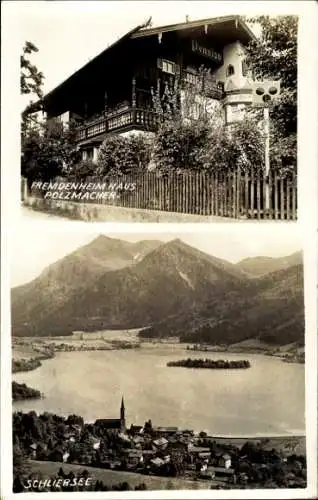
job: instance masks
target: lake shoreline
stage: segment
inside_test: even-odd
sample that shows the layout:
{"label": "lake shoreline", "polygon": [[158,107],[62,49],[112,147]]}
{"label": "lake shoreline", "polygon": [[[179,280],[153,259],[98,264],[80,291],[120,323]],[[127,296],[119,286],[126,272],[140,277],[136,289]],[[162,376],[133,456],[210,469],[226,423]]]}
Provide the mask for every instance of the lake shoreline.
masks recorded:
{"label": "lake shoreline", "polygon": [[292,354],[287,351],[275,352],[271,351],[270,348],[243,348],[233,345],[227,346],[223,345],[195,347],[194,349],[194,344],[190,345],[185,343],[164,341],[149,339],[144,339],[138,342],[129,342],[122,340],[110,340],[108,344],[103,346],[99,345],[89,346],[88,343],[93,343],[94,339],[85,339],[86,345],[79,347],[74,346],[75,341],[65,336],[65,342],[70,341],[71,343],[62,343],[57,346],[51,347],[54,342],[54,337],[28,338],[28,342],[25,342],[26,345],[35,341],[40,341],[44,350],[30,359],[23,359],[25,366],[17,369],[16,366],[21,361],[14,359],[14,344],[12,347],[12,373],[26,372],[34,370],[42,366],[42,361],[54,358],[57,352],[74,352],[109,351],[121,349],[132,349],[141,348],[144,346],[155,348],[170,347],[174,345],[185,348],[185,350],[195,352],[241,354],[247,356],[250,354],[262,355],[281,359],[281,361],[286,363],[305,364],[304,355]]}
{"label": "lake shoreline", "polygon": [[[248,370],[193,370],[173,370],[173,374],[166,366],[167,361],[181,359],[186,353],[186,346],[174,345],[156,345],[156,347],[143,347],[137,350],[119,350],[112,352],[78,352],[73,356],[72,351],[55,353],[54,359],[47,363],[43,363],[40,370],[14,376],[15,381],[26,384],[39,390],[47,397],[42,401],[31,402],[26,401],[16,402],[13,407],[15,411],[58,412],[66,416],[71,413],[82,415],[85,420],[89,422],[97,418],[117,416],[116,401],[121,399],[122,395],[129,401],[130,390],[136,390],[142,399],[135,398],[127,405],[129,409],[129,421],[133,423],[143,422],[147,416],[161,426],[176,425],[182,428],[190,424],[195,431],[200,430],[223,437],[250,435],[254,437],[291,436],[304,434],[303,418],[296,415],[300,412],[275,410],[275,397],[282,401],[296,401],[295,390],[302,396],[303,369],[298,365],[291,366],[259,353],[249,357],[252,367]],[[209,419],[209,410],[200,409],[199,401],[203,399],[210,408],[215,408],[214,397],[221,397],[219,407]],[[263,394],[267,395],[265,405],[268,410],[267,414],[259,409],[265,402],[258,397]],[[229,353],[228,356],[219,356],[230,360],[241,359],[240,355]],[[242,402],[249,386],[253,394],[246,399],[247,406]],[[276,380],[280,381],[278,388],[268,391],[268,387]],[[286,390],[286,380],[294,380],[293,389]],[[113,384],[117,377],[121,377],[114,395]],[[189,395],[183,396],[180,392],[180,383],[185,391],[190,390]],[[87,383],[87,366],[92,372]],[[181,410],[183,405],[187,406],[187,415]],[[105,407],[102,402],[106,399],[111,403]],[[170,403],[175,402],[175,409],[171,410]],[[149,380],[145,380],[144,373],[149,373]],[[208,357],[218,359],[218,353]],[[137,382],[132,382],[130,376],[135,376]],[[264,378],[264,373],[273,375]],[[194,357],[200,357],[200,353],[196,353]],[[91,402],[88,409],[87,401]],[[273,417],[272,407],[275,411]]]}
{"label": "lake shoreline", "polygon": [[[121,341],[115,341],[111,342],[107,345],[103,346],[84,345],[76,346],[64,343],[56,345],[54,343],[54,338],[45,338],[46,340],[41,339],[41,343],[43,346],[43,351],[37,355],[29,358],[15,359],[14,356],[14,344],[12,347],[12,374],[30,372],[28,371],[33,371],[42,366],[42,361],[55,358],[57,352],[80,352],[103,351],[111,351],[125,349],[136,349],[141,347],[140,343],[136,343]],[[28,338],[31,343],[33,338]],[[35,342],[38,338],[33,339]],[[29,345],[27,341],[25,345]]]}

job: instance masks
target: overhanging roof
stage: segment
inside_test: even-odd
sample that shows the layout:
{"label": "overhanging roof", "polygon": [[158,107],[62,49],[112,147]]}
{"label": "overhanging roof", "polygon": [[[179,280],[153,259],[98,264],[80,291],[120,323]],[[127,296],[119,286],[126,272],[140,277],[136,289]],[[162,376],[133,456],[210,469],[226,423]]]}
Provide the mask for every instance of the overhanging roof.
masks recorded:
{"label": "overhanging roof", "polygon": [[190,21],[182,23],[175,24],[152,28],[139,29],[141,30],[131,35],[132,38],[139,38],[148,36],[157,35],[164,33],[175,31],[189,30],[203,26],[217,27],[218,25],[233,24],[233,25],[237,31],[237,34],[243,36],[246,42],[257,38],[255,35],[243,20],[238,16],[232,15],[230,16],[224,16],[199,20]]}
{"label": "overhanging roof", "polygon": [[74,80],[84,73],[95,64],[99,62],[107,52],[109,52],[112,50],[124,41],[128,39],[135,33],[145,25],[139,25],[125,34],[108,47],[94,58],[87,63],[65,80],[59,85],[46,94],[43,98],[36,102],[28,106],[25,111],[31,113],[41,110],[43,103],[52,97],[56,94],[62,89],[73,83]]}
{"label": "overhanging roof", "polygon": [[145,23],[134,28],[120,38],[64,81],[59,85],[49,92],[40,100],[29,105],[24,112],[31,113],[39,111],[44,108],[43,104],[58,96],[60,92],[64,92],[67,88],[72,86],[74,83],[102,61],[106,55],[110,54],[113,49],[116,48],[125,41],[129,39],[145,38],[165,33],[174,32],[181,32],[192,31],[201,27],[208,27],[212,28],[213,34],[222,34],[226,38],[230,36],[241,41],[246,44],[250,41],[257,38],[254,34],[242,19],[238,16],[232,15],[193,21],[153,28],[147,28],[150,20]]}

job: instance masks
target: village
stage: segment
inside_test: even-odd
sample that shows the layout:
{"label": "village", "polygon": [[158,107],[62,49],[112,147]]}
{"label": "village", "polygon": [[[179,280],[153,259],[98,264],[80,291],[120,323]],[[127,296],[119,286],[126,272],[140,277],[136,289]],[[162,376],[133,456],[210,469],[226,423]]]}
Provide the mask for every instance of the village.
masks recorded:
{"label": "village", "polygon": [[[93,423],[85,423],[81,417],[72,414],[66,418],[46,413],[38,417],[34,411],[27,414],[17,413],[13,414],[14,444],[24,451],[31,460],[46,461],[87,466],[118,471],[119,480],[121,470],[148,476],[179,477],[189,481],[197,481],[206,483],[206,488],[221,486],[235,488],[256,487],[260,485],[267,487],[306,487],[306,464],[305,453],[301,452],[297,438],[286,438],[285,446],[281,446],[283,438],[275,450],[273,443],[276,438],[250,439],[230,439],[213,437],[202,431],[197,433],[190,429],[181,429],[173,426],[167,427],[153,426],[149,419],[143,426],[133,424],[126,428],[124,399],[122,399],[119,418],[98,419]],[[25,433],[23,428],[28,428],[29,432]]]}

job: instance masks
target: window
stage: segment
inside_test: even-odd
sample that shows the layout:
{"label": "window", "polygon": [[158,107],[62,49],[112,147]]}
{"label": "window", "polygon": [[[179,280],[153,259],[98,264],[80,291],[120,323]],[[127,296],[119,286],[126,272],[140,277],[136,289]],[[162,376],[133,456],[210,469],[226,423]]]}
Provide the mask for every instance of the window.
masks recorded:
{"label": "window", "polygon": [[176,74],[176,64],[170,61],[163,59],[159,59],[158,62],[158,66],[163,72],[171,74]]}
{"label": "window", "polygon": [[93,148],[89,148],[88,150],[87,148],[87,160],[92,160],[93,158]]}
{"label": "window", "polygon": [[227,69],[226,70],[226,76],[228,77],[234,75],[235,72],[234,67],[233,65],[228,65]]}

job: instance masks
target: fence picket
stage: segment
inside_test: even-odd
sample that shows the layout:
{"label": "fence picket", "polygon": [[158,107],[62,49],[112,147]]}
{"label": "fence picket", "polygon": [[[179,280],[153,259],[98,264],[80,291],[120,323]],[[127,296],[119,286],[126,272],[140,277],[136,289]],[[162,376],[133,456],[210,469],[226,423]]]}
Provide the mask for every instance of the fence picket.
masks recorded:
{"label": "fence picket", "polygon": [[280,178],[280,212],[281,210],[280,219],[283,220],[284,220],[285,216],[285,205],[284,186],[284,179],[282,178]]}
{"label": "fence picket", "polygon": [[251,174],[250,185],[250,214],[252,219],[254,219],[255,215],[255,187],[254,182],[255,180],[254,173],[252,170]]}
{"label": "fence picket", "polygon": [[236,187],[235,185],[236,193],[236,213],[235,217],[238,218],[241,214],[241,171],[240,167],[238,167],[237,172]]}
{"label": "fence picket", "polygon": [[210,206],[209,211],[210,209],[210,215],[213,216],[215,215],[214,208],[214,197],[215,179],[215,173],[213,170],[210,175],[210,184],[209,188],[210,198]]}
{"label": "fence picket", "polygon": [[286,183],[286,216],[287,220],[290,220],[290,184],[290,180],[291,179],[287,178]]}
{"label": "fence picket", "polygon": [[293,171],[292,178],[292,218],[294,221],[297,217],[297,210],[296,205],[297,201],[296,186],[296,176],[295,171]]}
{"label": "fence picket", "polygon": [[[173,172],[163,175],[157,172],[130,172],[121,176],[117,175],[103,179],[107,186],[111,185],[120,187],[122,184],[122,189],[114,190],[117,196],[113,198],[101,197],[85,201],[85,203],[93,203],[131,208],[152,209],[171,212],[240,218],[295,220],[297,216],[297,175],[294,171],[289,178],[283,179],[276,170],[270,171],[267,179],[264,171],[250,172],[242,172],[238,169],[220,172],[216,169],[204,172],[198,172],[184,171],[180,173]],[[43,192],[35,187],[28,196],[43,197]],[[83,189],[78,181],[74,181],[75,189],[79,192]],[[87,178],[84,182],[102,182],[93,178]],[[64,178],[57,178],[50,182],[66,182]],[[265,202],[268,189],[269,205],[266,209]],[[80,199],[73,198],[74,202],[82,203]],[[131,189],[131,185],[135,185],[135,189]]]}
{"label": "fence picket", "polygon": [[268,181],[269,200],[269,212],[268,216],[272,221],[273,217],[273,179],[272,172],[273,171],[269,170]]}
{"label": "fence picket", "polygon": [[219,214],[219,171],[216,171],[215,176],[215,215],[218,216]]}
{"label": "fence picket", "polygon": [[261,216],[261,204],[260,206],[261,198],[260,180],[260,173],[258,169],[256,178],[257,186],[256,184],[257,194],[257,219],[260,220]]}

